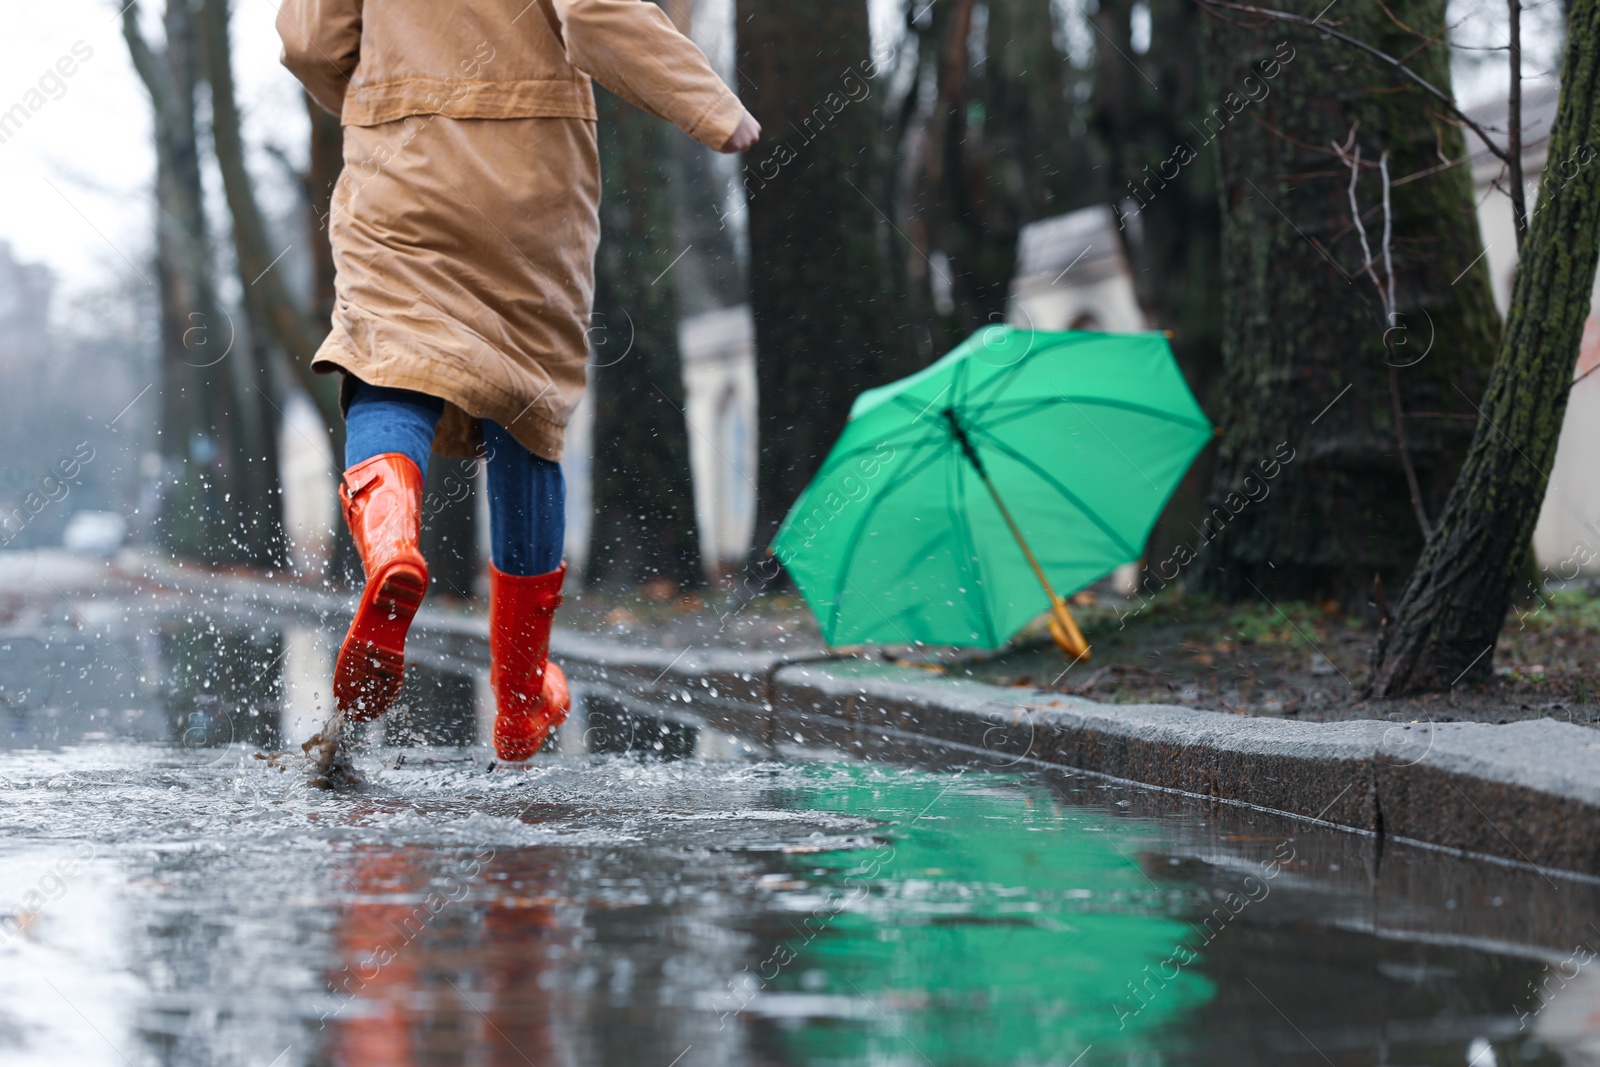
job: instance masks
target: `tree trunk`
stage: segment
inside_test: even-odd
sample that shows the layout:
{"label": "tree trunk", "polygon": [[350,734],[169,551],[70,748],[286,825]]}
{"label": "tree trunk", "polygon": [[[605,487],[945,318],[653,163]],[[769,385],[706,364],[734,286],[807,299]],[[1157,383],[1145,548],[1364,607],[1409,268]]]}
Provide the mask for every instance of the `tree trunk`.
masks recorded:
{"label": "tree trunk", "polygon": [[[910,370],[929,364],[960,341],[948,317],[939,315],[934,300],[930,226],[921,209],[924,201],[922,158],[926,145],[926,128],[930,102],[923,86],[937,85],[937,19],[943,9],[906,0],[906,28],[894,54],[881,57],[874,89],[881,89],[882,99],[876,105],[882,148],[876,155],[874,185],[862,189],[883,208],[883,215],[891,224],[880,228],[885,268],[883,289],[891,298],[890,358]],[[931,24],[921,27],[913,16],[925,9]]]}
{"label": "tree trunk", "polygon": [[162,306],[162,451],[171,480],[158,526],[165,544],[178,555],[210,563],[249,563],[276,568],[286,559],[277,476],[276,441],[257,390],[251,340],[223,310],[213,282],[213,268],[203,196],[195,108],[201,68],[195,11],[186,0],[170,0],[165,11],[166,49],[154,53],[139,31],[137,3],[123,9],[123,33],[135,68],[152,99],[157,156],[157,247]]}
{"label": "tree trunk", "polygon": [[307,240],[312,252],[312,275],[311,320],[321,335],[325,333],[332,318],[336,297],[335,283],[336,273],[329,230],[334,187],[342,172],[342,126],[339,118],[327,112],[307,93],[303,97],[310,126],[308,164],[303,180],[307,211]]}
{"label": "tree trunk", "polygon": [[[1221,167],[1223,360],[1224,384],[1216,416],[1223,434],[1208,510],[1192,542],[1203,557],[1194,584],[1224,599],[1332,599],[1348,609],[1366,610],[1375,576],[1392,589],[1410,571],[1423,540],[1405,477],[1390,396],[1390,366],[1397,365],[1399,401],[1424,509],[1435,515],[1458,471],[1471,435],[1472,402],[1488,372],[1499,330],[1477,227],[1468,166],[1439,166],[1466,157],[1463,137],[1422,90],[1343,42],[1292,25],[1222,12],[1206,19],[1207,116],[1171,154],[1139,176],[1131,193],[1144,211],[1175,191],[1205,154],[1219,153]],[[1393,55],[1410,55],[1410,68],[1447,94],[1450,83],[1443,0],[1341,8],[1339,28]],[[1370,279],[1357,275],[1364,258],[1348,199],[1349,171],[1331,150],[1353,130],[1365,163],[1358,192],[1373,254],[1382,260],[1381,180],[1372,166],[1386,150],[1393,188],[1393,251],[1398,317],[1390,323]],[[1303,0],[1287,9],[1313,18],[1323,0]],[[1392,365],[1386,340],[1398,345]]]}
{"label": "tree trunk", "polygon": [[[302,182],[310,221],[306,235],[312,267],[313,289],[309,308],[292,294],[280,264],[287,250],[272,239],[255,194],[254,183],[245,162],[245,149],[234,88],[229,37],[230,0],[200,0],[204,66],[211,89],[213,144],[233,225],[234,245],[246,307],[253,329],[265,340],[265,356],[282,360],[281,366],[315,404],[328,431],[331,454],[342,457],[345,430],[338,400],[339,377],[312,373],[311,360],[328,331],[334,300],[334,269],[327,227],[333,184],[342,168],[342,128],[339,121],[306,96],[310,125],[310,167]],[[333,559],[329,568],[333,575],[358,581],[361,569],[347,530],[336,524]],[[334,477],[327,492],[336,493],[338,482]],[[471,552],[468,566],[476,563],[476,552]],[[275,398],[272,405],[281,414],[281,403]]]}
{"label": "tree trunk", "polygon": [[[229,38],[229,0],[201,0],[204,68],[211,90],[213,143],[232,220],[234,242],[247,312],[266,341],[286,358],[294,377],[315,403],[330,429],[342,423],[338,405],[338,385],[336,377],[312,374],[310,362],[327,331],[327,320],[315,321],[292,295],[284,275],[277,267],[288,248],[278,246],[269,233],[255,195],[253,180],[245,164],[245,150],[234,89]],[[320,131],[313,124],[313,138]]]}
{"label": "tree trunk", "polygon": [[197,16],[201,66],[210,90],[212,143],[232,219],[236,261],[252,343],[238,348],[230,364],[233,374],[240,433],[251,460],[240,470],[240,495],[244,501],[255,502],[265,521],[257,526],[276,548],[275,563],[286,562],[287,543],[282,531],[282,490],[277,437],[283,405],[270,362],[281,352],[297,350],[311,341],[303,316],[291,302],[281,276],[275,273],[266,227],[255,201],[253,186],[244,159],[244,148],[233,84],[228,19],[228,0],[202,0]]}
{"label": "tree trunk", "polygon": [[[881,213],[871,200],[876,114],[866,74],[873,62],[866,0],[805,4],[784,0],[736,0],[738,68],[746,81],[740,92],[765,131],[738,174],[748,204],[751,305],[756,325],[759,457],[754,554],[762,556],[788,510],[818,468],[845,423],[853,398],[863,389],[890,381],[908,369],[889,357],[888,305],[883,296],[884,263],[879,246]],[[889,230],[886,241],[901,240]]]}
{"label": "tree trunk", "polygon": [[1032,0],[959,0],[944,13],[936,61],[938,92],[926,133],[923,210],[928,224],[930,245],[947,255],[955,340],[989,324],[1005,321],[1022,225],[1065,208],[1075,186],[1082,198],[1090,187],[1082,153],[1072,152],[1071,118],[1066,97],[1066,59],[1056,46],[1051,6]]}
{"label": "tree trunk", "polygon": [[245,163],[245,151],[233,83],[229,37],[229,0],[201,0],[202,54],[206,78],[210,86],[213,144],[233,225],[233,234],[246,307],[264,335],[294,361],[308,366],[321,338],[290,294],[284,275],[275,268],[286,248],[276,247],[257,203],[253,182]]}
{"label": "tree trunk", "polygon": [[[1519,261],[1505,333],[1467,458],[1414,572],[1374,653],[1369,693],[1382,697],[1444,688],[1489,677],[1493,649],[1529,549],[1556,450],[1600,254],[1600,179],[1590,133],[1600,121],[1600,0],[1573,0],[1570,6],[1561,88],[1546,158],[1576,163],[1565,178],[1547,166]],[[1578,545],[1569,563],[1587,563],[1594,555]]]}
{"label": "tree trunk", "polygon": [[[687,251],[670,272],[680,316],[690,316],[747,303],[746,267],[736,243],[735,229],[727,216],[731,174],[738,157],[726,157],[685,136],[668,136],[667,171],[676,246],[674,252]],[[680,32],[700,42],[694,26],[695,8],[705,0],[668,0],[662,4]],[[708,57],[717,68],[727,52],[727,44],[713,37],[704,43]],[[730,20],[726,28],[730,42],[733,28]],[[732,69],[718,72],[731,79]]]}
{"label": "tree trunk", "polygon": [[[1101,192],[1106,203],[1139,211],[1126,220],[1120,234],[1139,304],[1154,328],[1170,332],[1173,352],[1188,384],[1205,411],[1214,414],[1219,407],[1222,317],[1214,283],[1221,252],[1221,215],[1218,198],[1218,154],[1206,152],[1188,166],[1182,177],[1140,211],[1129,187],[1169,157],[1178,144],[1194,139],[1194,128],[1207,112],[1199,48],[1206,16],[1192,0],[1154,0],[1149,4],[1151,31],[1148,53],[1136,59],[1131,34],[1133,0],[1104,0],[1093,17],[1100,39],[1113,45],[1097,62],[1094,122],[1104,161]],[[1202,519],[1215,464],[1215,448],[1208,448],[1191,466],[1148,539],[1147,558],[1153,562],[1168,558],[1179,543],[1188,542]],[[1133,61],[1123,62],[1118,50]]]}
{"label": "tree trunk", "polygon": [[1026,223],[1090,203],[1096,191],[1083,139],[1075,136],[1068,81],[1076,75],[1057,45],[1052,7],[1033,0],[959,0],[948,5],[913,4],[906,52],[916,47],[916,69],[891,136],[911,159],[906,234],[918,247],[908,273],[941,295],[926,303],[921,292],[911,292],[904,315],[934,315],[932,355],[940,355],[978,328],[1006,320],[1020,232]]}
{"label": "tree trunk", "polygon": [[[306,239],[311,250],[312,278],[310,321],[323,337],[329,329],[336,299],[336,271],[329,229],[333,190],[342,172],[342,126],[339,118],[324,110],[309,94],[303,94],[310,130],[307,169],[301,177],[306,213]],[[336,584],[356,586],[364,580],[358,552],[347,526],[337,519],[334,524],[331,556],[327,568],[327,579]],[[343,460],[346,427],[337,406],[337,376],[315,376],[335,393],[333,411],[318,399],[319,410],[329,425],[335,476],[329,490],[336,500]]]}
{"label": "tree trunk", "polygon": [[1005,249],[995,254],[996,266],[1005,272],[1002,288],[1006,296],[1015,271],[1017,233],[1023,224],[1091,203],[1090,170],[1082,139],[1073,134],[1069,80],[1074,76],[1068,58],[1059,47],[1051,5],[1031,0],[988,0],[984,54],[981,140],[987,145],[988,198],[1006,202],[1001,213],[1013,219],[1015,229],[1004,233]]}
{"label": "tree trunk", "polygon": [[689,462],[688,432],[672,273],[675,256],[671,189],[668,180],[671,127],[597,88],[603,184],[601,210],[602,240],[597,256],[591,368],[595,415],[591,469],[593,512],[586,582],[621,587],[663,578],[679,587],[704,584]]}

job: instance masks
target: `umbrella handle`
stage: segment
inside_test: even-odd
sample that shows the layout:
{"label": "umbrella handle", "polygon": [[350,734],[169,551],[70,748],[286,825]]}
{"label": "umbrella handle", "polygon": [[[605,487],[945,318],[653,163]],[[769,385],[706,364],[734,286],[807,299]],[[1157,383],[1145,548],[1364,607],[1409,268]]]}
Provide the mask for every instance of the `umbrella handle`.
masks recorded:
{"label": "umbrella handle", "polygon": [[952,409],[947,408],[945,414],[953,434],[984,485],[1051,602],[1050,634],[1058,647],[1075,661],[1088,660],[1090,653],[1088,644],[1061,597],[1055,593],[1043,569],[981,462],[974,447]]}
{"label": "umbrella handle", "polygon": [[1090,648],[1062,598],[1058,596],[1052,596],[1051,616],[1049,622],[1049,630],[1054,641],[1061,650],[1075,661],[1090,659]]}

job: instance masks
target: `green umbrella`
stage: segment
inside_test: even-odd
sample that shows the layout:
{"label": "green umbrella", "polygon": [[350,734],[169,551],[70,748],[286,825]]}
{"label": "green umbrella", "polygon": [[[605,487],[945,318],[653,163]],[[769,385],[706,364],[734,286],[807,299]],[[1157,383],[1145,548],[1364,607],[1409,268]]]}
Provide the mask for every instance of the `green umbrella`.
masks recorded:
{"label": "green umbrella", "polygon": [[830,645],[916,642],[997,648],[1043,610],[1054,610],[1053,630],[1074,629],[1055,590],[1073,593],[1141,555],[1149,531],[1182,476],[1213,431],[1184,382],[1163,334],[1049,333],[993,327],[979,331],[937,362],[912,376],[859,395],[848,423],[818,474],[788,515],[771,548],[797,582]]}

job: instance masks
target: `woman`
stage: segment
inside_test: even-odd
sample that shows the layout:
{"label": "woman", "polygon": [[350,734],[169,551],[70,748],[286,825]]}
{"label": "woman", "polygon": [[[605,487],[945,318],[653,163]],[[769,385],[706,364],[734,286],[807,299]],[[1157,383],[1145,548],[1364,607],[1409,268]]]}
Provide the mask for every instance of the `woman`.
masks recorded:
{"label": "woman", "polygon": [[334,697],[350,719],[366,722],[390,709],[401,687],[406,632],[427,588],[428,570],[419,550],[423,478],[430,453],[486,456],[491,520],[490,621],[491,680],[498,704],[493,741],[502,760],[529,759],[568,712],[570,701],[561,668],[547,662],[552,617],[561,600],[564,487],[560,470],[563,430],[584,388],[600,183],[590,75],[628,101],[676,124],[703,144],[724,152],[746,151],[759,137],[759,125],[654,3],[628,0],[284,0],[277,21],[285,63],[317,102],[342,118],[345,160],[328,221],[337,274],[332,331],[314,358],[315,371],[342,372],[347,439],[341,501],[363,562],[367,583],[335,666]]}

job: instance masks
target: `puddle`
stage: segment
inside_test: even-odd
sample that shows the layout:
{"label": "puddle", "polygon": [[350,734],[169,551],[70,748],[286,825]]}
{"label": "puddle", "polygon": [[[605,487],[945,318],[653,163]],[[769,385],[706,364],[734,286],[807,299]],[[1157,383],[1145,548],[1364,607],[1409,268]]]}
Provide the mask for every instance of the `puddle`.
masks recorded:
{"label": "puddle", "polygon": [[492,715],[483,671],[431,659],[408,681],[405,713],[359,731],[352,765],[363,781],[334,791],[310,788],[297,747],[320,726],[336,635],[270,625],[221,627],[199,617],[173,620],[153,635],[40,630],[0,637],[0,1058],[6,1064],[456,1064],[1160,1064],[1600,1064],[1600,986],[1593,969],[1595,886],[1074,776],[793,758],[672,717],[641,714],[585,689],[553,749],[527,768],[497,766],[483,743]]}

